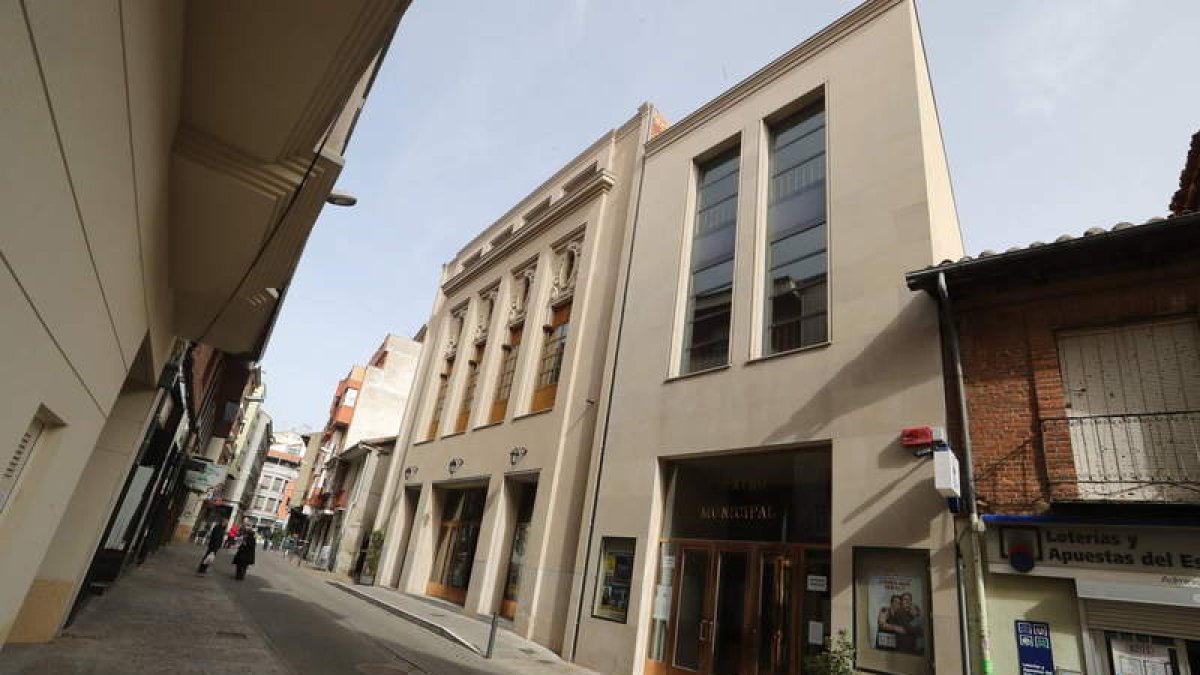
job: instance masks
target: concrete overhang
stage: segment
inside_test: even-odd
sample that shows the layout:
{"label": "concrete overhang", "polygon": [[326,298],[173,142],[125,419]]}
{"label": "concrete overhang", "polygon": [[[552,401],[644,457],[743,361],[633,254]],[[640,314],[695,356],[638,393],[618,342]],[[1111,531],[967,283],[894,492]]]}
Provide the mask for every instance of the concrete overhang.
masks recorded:
{"label": "concrete overhang", "polygon": [[342,168],[344,148],[383,56],[409,0],[205,0],[188,3],[185,22],[180,120],[173,147],[170,170],[170,284],[173,291],[175,330],[182,337],[207,343],[229,353],[258,358],[311,230]]}

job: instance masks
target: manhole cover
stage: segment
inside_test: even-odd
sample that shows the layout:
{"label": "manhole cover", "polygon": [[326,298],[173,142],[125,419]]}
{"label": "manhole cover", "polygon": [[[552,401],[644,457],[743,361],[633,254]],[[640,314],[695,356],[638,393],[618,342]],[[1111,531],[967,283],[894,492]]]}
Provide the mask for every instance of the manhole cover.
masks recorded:
{"label": "manhole cover", "polygon": [[216,631],[216,636],[221,637],[235,639],[248,639],[248,637],[245,633],[230,631]]}
{"label": "manhole cover", "polygon": [[356,670],[367,675],[409,675],[410,671],[406,668],[393,664],[360,664],[356,666]]}

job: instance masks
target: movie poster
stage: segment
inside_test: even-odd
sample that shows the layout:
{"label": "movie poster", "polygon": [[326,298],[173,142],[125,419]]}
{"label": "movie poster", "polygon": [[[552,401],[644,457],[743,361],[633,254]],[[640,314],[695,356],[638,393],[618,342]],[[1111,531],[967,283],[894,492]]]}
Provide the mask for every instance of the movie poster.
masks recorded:
{"label": "movie poster", "polygon": [[854,549],[856,664],[860,669],[895,675],[931,675],[933,671],[931,623],[930,618],[929,551],[922,549],[884,548],[863,548]]}
{"label": "movie poster", "polygon": [[923,599],[925,595],[922,580],[918,577],[894,574],[870,576],[868,584],[869,602],[869,615],[874,618],[870,626],[871,643],[877,649],[921,656],[926,654],[925,633],[925,611]]}

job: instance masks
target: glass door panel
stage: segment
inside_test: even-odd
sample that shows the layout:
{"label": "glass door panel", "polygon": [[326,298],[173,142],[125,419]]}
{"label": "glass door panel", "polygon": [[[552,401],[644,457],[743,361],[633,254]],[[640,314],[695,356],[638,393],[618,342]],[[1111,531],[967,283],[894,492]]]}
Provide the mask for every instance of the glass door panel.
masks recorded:
{"label": "glass door panel", "polygon": [[802,655],[806,657],[825,651],[825,640],[829,638],[831,633],[831,602],[829,590],[830,574],[830,555],[828,550],[810,550],[804,552],[804,572],[801,581],[804,585],[802,614],[798,634],[803,635]]}
{"label": "glass door panel", "polygon": [[682,553],[678,599],[675,615],[675,636],[672,663],[673,667],[689,671],[700,671],[703,660],[704,647],[709,640],[707,622],[705,618],[705,603],[710,573],[710,555],[708,550],[683,548]]}
{"label": "glass door panel", "polygon": [[748,579],[748,551],[720,551],[719,556],[713,631],[714,635],[714,652],[712,673],[716,675],[738,675],[743,672],[743,655],[746,644],[744,637],[746,630],[746,605],[745,598]]}
{"label": "glass door panel", "polygon": [[792,656],[792,629],[794,561],[790,554],[776,552],[765,552],[761,555],[758,618],[758,675],[784,675],[789,673]]}

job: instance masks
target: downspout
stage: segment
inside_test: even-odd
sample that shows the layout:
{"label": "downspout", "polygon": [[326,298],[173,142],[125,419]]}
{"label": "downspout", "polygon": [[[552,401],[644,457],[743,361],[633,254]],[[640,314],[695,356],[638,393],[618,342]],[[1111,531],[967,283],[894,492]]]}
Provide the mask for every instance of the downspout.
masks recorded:
{"label": "downspout", "polygon": [[[954,371],[955,386],[959,411],[959,420],[963,438],[962,452],[966,479],[965,492],[969,521],[969,534],[972,560],[973,608],[979,623],[977,639],[983,675],[994,675],[994,665],[992,659],[982,560],[984,524],[978,514],[972,445],[959,338],[944,271],[937,274],[937,291],[945,333],[948,339]],[[969,623],[963,626],[965,634],[970,635]],[[961,620],[966,623],[968,618],[963,616]]]}
{"label": "downspout", "polygon": [[621,302],[614,341],[612,369],[609,375],[609,384],[599,451],[597,455],[597,470],[587,531],[579,598],[570,650],[570,661],[576,661],[584,604],[586,600],[584,590],[587,586],[596,525],[596,520],[614,397],[618,364],[626,309],[628,305],[633,257],[643,187],[646,158],[645,147],[653,120],[653,110],[651,107],[640,131],[639,157],[637,163],[639,172],[636,196],[631,201],[632,216],[630,220],[629,250],[624,271],[625,276],[621,296]]}

